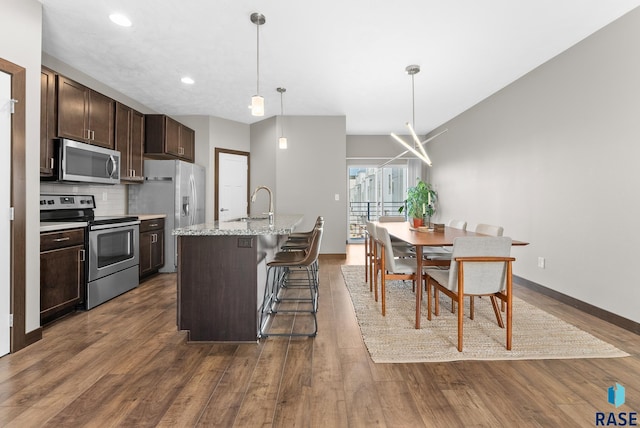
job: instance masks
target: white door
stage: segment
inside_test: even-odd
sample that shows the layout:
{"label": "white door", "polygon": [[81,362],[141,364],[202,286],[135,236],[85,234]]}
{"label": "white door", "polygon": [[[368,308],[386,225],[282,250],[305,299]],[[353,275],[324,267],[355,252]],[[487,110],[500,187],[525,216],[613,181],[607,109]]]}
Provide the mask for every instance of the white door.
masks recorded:
{"label": "white door", "polygon": [[247,156],[228,153],[219,153],[218,174],[218,190],[219,194],[218,205],[218,217],[219,221],[224,221],[236,218],[247,216],[248,211],[247,200],[248,158]]}
{"label": "white door", "polygon": [[10,352],[10,329],[9,324],[10,302],[10,194],[11,172],[11,112],[12,108],[11,95],[11,75],[0,71],[0,355],[4,355]]}

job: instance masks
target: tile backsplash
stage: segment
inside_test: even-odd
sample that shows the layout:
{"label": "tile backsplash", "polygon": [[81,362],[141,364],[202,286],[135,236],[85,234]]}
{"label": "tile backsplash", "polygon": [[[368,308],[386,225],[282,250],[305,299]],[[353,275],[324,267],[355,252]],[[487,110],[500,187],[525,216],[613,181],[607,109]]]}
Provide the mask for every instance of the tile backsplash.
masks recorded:
{"label": "tile backsplash", "polygon": [[113,216],[127,214],[127,205],[128,193],[126,185],[107,185],[75,184],[65,184],[45,182],[40,182],[40,193],[44,194],[48,193],[53,194],[84,194],[94,195],[96,203],[95,216]]}

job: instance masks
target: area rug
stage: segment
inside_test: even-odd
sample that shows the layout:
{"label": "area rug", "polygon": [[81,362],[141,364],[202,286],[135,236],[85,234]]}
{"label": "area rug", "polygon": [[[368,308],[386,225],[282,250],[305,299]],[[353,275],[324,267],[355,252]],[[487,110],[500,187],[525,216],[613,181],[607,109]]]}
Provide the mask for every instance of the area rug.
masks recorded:
{"label": "area rug", "polygon": [[514,296],[513,307],[513,342],[511,351],[505,350],[506,330],[499,328],[489,299],[476,299],[474,320],[469,319],[468,302],[465,310],[463,352],[457,352],[457,315],[451,312],[451,300],[440,292],[440,315],[427,321],[426,294],[423,299],[421,329],[415,330],[415,298],[410,281],[387,281],[386,316],[382,317],[380,301],[376,302],[368,284],[364,280],[364,266],[342,266],[342,272],[351,297],[364,342],[374,362],[385,363],[437,362],[463,360],[508,360],[543,359],[600,358],[623,357],[628,354],[580,329]]}

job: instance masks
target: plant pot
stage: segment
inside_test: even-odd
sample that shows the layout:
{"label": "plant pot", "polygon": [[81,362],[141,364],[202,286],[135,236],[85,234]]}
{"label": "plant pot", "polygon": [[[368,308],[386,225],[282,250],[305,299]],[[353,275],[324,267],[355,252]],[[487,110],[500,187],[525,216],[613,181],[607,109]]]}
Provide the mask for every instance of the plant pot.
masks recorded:
{"label": "plant pot", "polygon": [[413,218],[413,225],[415,228],[420,227],[423,225],[423,219],[421,218]]}

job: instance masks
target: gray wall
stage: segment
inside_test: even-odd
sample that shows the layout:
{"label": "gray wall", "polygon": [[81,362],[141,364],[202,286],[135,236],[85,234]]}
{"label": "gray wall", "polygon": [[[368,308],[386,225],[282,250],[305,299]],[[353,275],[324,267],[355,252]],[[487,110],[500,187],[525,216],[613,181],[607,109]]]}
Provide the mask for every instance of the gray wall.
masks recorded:
{"label": "gray wall", "polygon": [[[326,225],[321,252],[325,254],[346,254],[347,224],[347,207],[346,140],[346,118],[342,116],[278,116],[251,125],[251,178],[252,188],[261,184],[272,185],[276,202],[276,212],[304,214],[304,218],[299,230],[311,230],[318,215],[324,216]],[[288,140],[288,149],[282,150],[278,148],[277,138],[280,127],[279,120],[284,120],[285,135]],[[266,205],[260,207],[257,200],[253,212],[260,212],[266,209]],[[339,201],[334,200],[337,194]],[[262,203],[266,204],[266,197]]]}
{"label": "gray wall", "polygon": [[[287,197],[277,187],[277,150],[276,117],[272,117],[250,125],[250,193],[258,186],[267,186],[272,190],[274,201],[274,211],[277,213],[286,213],[288,214],[297,213],[300,211],[286,212],[281,209],[280,201]],[[268,197],[266,191],[260,191],[256,198],[256,202],[250,202],[248,210],[251,215],[258,215],[268,211]]]}
{"label": "gray wall", "polygon": [[26,277],[26,321],[25,329],[27,333],[40,327],[40,269],[39,254],[40,250],[39,231],[39,167],[40,109],[40,88],[42,15],[40,3],[35,0],[0,0],[0,57],[26,69],[26,100],[21,101],[25,103],[26,115],[26,164],[25,168],[26,182],[26,258],[27,262]]}
{"label": "gray wall", "polygon": [[[432,179],[439,193],[441,219],[462,218],[467,220],[471,227],[480,222],[505,226],[505,234],[531,243],[527,247],[513,249],[516,259],[515,274],[639,323],[640,271],[635,267],[640,239],[637,223],[640,216],[640,202],[638,197],[640,142],[640,9],[636,9],[444,125],[450,130],[429,147],[433,162]],[[537,268],[538,257],[546,258],[546,268]]]}

